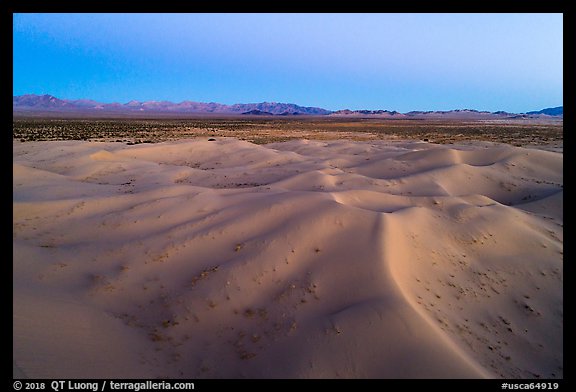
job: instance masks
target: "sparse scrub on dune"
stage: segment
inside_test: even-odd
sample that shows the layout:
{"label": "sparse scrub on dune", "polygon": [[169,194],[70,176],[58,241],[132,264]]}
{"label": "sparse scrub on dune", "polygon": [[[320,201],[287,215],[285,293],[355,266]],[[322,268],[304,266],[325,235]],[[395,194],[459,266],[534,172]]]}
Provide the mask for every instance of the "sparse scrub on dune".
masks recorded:
{"label": "sparse scrub on dune", "polygon": [[116,290],[116,288],[110,281],[106,276],[98,274],[91,274],[89,278],[91,282],[93,290],[98,292],[99,291],[110,292]]}
{"label": "sparse scrub on dune", "polygon": [[192,277],[191,281],[191,285],[194,286],[200,281],[208,277],[209,275],[214,273],[218,271],[219,267],[218,265],[211,268],[205,269],[198,275]]}

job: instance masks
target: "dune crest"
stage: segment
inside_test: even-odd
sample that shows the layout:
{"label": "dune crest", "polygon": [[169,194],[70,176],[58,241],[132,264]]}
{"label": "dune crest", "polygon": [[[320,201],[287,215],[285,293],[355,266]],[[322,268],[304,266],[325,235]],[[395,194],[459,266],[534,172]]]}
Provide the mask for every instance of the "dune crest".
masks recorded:
{"label": "dune crest", "polygon": [[189,140],[128,146],[117,143],[59,142],[13,142],[14,371],[31,378],[500,378],[563,378],[563,153],[493,144],[439,145],[413,141],[296,141],[259,145],[228,138]]}

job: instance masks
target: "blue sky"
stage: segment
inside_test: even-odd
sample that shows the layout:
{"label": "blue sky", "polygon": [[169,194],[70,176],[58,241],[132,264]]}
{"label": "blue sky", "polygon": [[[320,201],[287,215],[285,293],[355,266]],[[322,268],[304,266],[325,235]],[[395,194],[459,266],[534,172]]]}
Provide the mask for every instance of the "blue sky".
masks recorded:
{"label": "blue sky", "polygon": [[563,14],[318,14],[13,14],[13,94],[48,94],[71,99],[89,98],[104,102],[126,102],[130,100],[154,100],[216,102],[228,104],[270,101],[322,107],[331,110],[346,109],[385,109],[403,112],[414,110],[444,110],[470,108],[478,110],[524,112],[563,104]]}

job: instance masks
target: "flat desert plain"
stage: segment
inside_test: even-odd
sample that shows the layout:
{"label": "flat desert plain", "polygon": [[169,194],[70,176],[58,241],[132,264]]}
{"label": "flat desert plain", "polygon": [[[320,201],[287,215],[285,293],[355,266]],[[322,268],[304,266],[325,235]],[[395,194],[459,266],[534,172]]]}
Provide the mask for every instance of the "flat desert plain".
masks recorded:
{"label": "flat desert plain", "polygon": [[15,377],[49,378],[563,378],[563,153],[490,142],[437,144],[414,140],[296,140],[258,145],[232,137],[200,138],[133,145],[112,142],[54,141],[13,142],[13,365]]}

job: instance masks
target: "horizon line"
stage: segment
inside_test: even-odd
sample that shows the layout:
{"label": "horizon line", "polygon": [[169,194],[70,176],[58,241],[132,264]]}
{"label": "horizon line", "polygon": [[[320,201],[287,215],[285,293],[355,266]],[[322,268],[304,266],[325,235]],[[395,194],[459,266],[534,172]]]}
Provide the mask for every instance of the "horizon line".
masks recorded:
{"label": "horizon line", "polygon": [[392,113],[396,113],[405,114],[413,112],[432,113],[436,113],[462,111],[469,111],[481,113],[495,113],[524,114],[549,109],[563,108],[563,104],[556,106],[549,106],[536,110],[532,110],[524,112],[510,112],[503,110],[490,111],[471,108],[459,108],[444,110],[431,110],[427,109],[413,110],[402,112],[392,109],[352,109],[346,108],[334,110],[325,108],[318,106],[305,106],[291,102],[270,101],[252,102],[238,102],[230,104],[212,101],[208,102],[204,101],[197,101],[186,99],[181,101],[159,100],[154,99],[148,100],[144,100],[132,99],[126,102],[117,101],[107,102],[100,101],[90,98],[80,98],[76,99],[68,98],[63,98],[47,93],[43,94],[29,93],[18,95],[13,95],[13,98],[28,96],[34,96],[39,97],[48,96],[63,101],[92,101],[104,105],[126,105],[135,102],[142,104],[154,102],[157,103],[166,103],[177,104],[188,103],[213,104],[225,106],[246,105],[271,104],[288,105],[292,105],[304,108],[319,109],[333,113],[344,111],[358,112],[363,111],[382,111]]}

